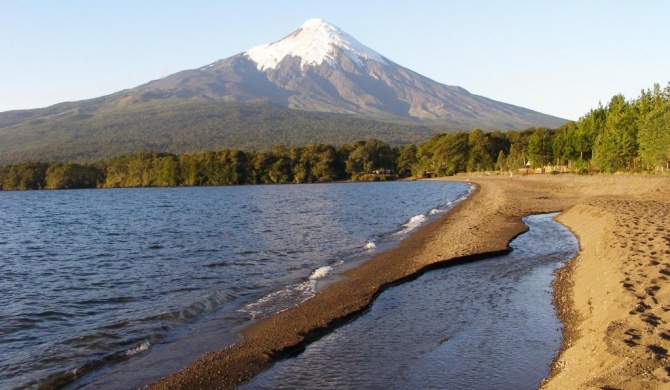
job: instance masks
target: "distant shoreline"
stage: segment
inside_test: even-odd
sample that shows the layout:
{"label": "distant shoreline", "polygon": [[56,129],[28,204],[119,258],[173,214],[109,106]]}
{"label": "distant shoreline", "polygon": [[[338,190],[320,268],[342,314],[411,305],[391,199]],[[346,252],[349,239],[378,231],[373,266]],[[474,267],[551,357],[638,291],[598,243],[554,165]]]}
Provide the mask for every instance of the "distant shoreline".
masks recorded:
{"label": "distant shoreline", "polygon": [[[470,197],[441,218],[425,226],[393,248],[377,255],[359,267],[344,273],[346,279],[332,285],[301,305],[258,322],[242,332],[244,337],[240,343],[205,356],[179,371],[150,386],[154,389],[183,388],[233,388],[271,366],[275,360],[298,352],[306,345],[361,313],[384,288],[414,278],[430,269],[505,253],[511,240],[527,229],[520,219],[527,215],[567,210],[557,218],[575,232],[580,239],[582,250],[576,262],[593,262],[596,270],[602,270],[598,257],[587,257],[592,244],[599,241],[583,233],[592,231],[594,226],[603,221],[598,215],[609,203],[613,205],[606,215],[615,215],[618,211],[615,201],[648,202],[670,209],[670,179],[661,177],[619,176],[535,175],[511,179],[507,176],[470,177],[478,187]],[[556,284],[556,301],[560,316],[566,327],[563,351],[554,365],[551,378],[544,385],[546,389],[586,387],[586,379],[580,384],[574,382],[582,378],[590,378],[604,384],[612,377],[605,368],[592,361],[588,364],[580,360],[565,360],[574,351],[578,356],[593,358],[592,353],[575,350],[575,340],[598,340],[603,338],[600,330],[587,335],[574,332],[584,315],[575,313],[583,309],[579,300],[571,303],[571,290],[565,286],[574,284],[575,292],[592,282],[593,275],[584,276],[574,272],[575,265],[569,265]],[[604,348],[595,358],[600,361],[627,360],[628,356],[612,355]],[[668,342],[659,332],[653,336],[656,355],[661,354]],[[658,361],[658,375],[651,379],[659,383],[665,380],[662,361],[653,355],[650,364]],[[620,283],[614,283],[613,296],[622,297],[631,293]],[[622,374],[627,383],[643,380],[634,371]],[[637,357],[649,356],[649,350],[642,346]],[[623,332],[613,343],[626,345]],[[611,322],[598,322],[606,331]],[[589,373],[571,374],[576,368]],[[454,180],[469,180],[466,176]],[[566,386],[565,377],[572,381]]]}

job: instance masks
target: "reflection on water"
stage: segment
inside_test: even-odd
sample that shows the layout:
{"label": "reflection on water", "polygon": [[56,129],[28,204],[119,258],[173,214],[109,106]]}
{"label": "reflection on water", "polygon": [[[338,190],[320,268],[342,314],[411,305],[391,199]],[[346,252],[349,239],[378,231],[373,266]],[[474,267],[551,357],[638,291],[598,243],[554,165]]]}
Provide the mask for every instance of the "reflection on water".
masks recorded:
{"label": "reflection on water", "polygon": [[561,327],[551,303],[553,271],[577,253],[577,241],[567,229],[552,220],[552,215],[538,215],[524,219],[531,230],[512,242],[513,252],[506,256],[431,272],[414,281],[390,289],[380,295],[367,314],[311,345],[298,357],[281,362],[242,388],[247,389],[314,389],[331,388],[366,389],[535,389],[548,374],[550,363],[560,346]]}

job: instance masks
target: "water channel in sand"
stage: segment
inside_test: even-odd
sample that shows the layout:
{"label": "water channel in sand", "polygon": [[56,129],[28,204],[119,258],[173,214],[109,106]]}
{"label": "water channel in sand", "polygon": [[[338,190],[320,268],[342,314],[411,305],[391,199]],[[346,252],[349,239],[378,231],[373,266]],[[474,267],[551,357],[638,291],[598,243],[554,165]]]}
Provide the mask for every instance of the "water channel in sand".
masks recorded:
{"label": "water channel in sand", "polygon": [[485,388],[508,389],[534,389],[549,372],[549,367],[560,346],[561,326],[551,302],[554,271],[574,256],[578,248],[576,238],[564,227],[553,220],[553,214],[529,216],[524,221],[531,229],[511,243],[512,253],[505,256],[430,272],[414,281],[391,288],[380,295],[366,314],[309,346],[301,355],[279,363],[241,388],[252,389],[300,388],[395,389],[438,388],[461,389]]}

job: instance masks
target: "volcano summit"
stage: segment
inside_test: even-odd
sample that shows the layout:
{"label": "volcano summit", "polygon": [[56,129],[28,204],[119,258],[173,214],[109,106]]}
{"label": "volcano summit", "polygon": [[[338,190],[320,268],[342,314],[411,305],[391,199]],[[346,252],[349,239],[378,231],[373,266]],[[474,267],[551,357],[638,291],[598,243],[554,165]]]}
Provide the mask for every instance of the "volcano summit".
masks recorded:
{"label": "volcano summit", "polygon": [[157,94],[161,96],[201,96],[216,100],[231,101],[248,101],[265,100],[290,108],[311,111],[362,115],[379,119],[432,121],[468,130],[474,127],[489,129],[522,129],[533,126],[557,127],[563,124],[565,120],[471,94],[463,88],[441,84],[397,64],[361,43],[337,27],[321,19],[310,19],[294,32],[279,41],[255,47],[245,52],[194,70],[179,73],[141,87],[134,92]]}

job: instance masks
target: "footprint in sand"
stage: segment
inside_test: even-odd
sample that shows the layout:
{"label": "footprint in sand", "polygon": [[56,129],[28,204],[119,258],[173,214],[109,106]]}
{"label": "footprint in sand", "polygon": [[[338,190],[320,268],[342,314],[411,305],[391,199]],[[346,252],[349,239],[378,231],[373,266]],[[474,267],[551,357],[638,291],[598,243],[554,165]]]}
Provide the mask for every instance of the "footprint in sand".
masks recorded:
{"label": "footprint in sand", "polygon": [[640,331],[632,328],[623,333],[628,336],[630,337],[624,341],[628,346],[633,347],[638,346],[639,344],[638,340],[641,340]]}

